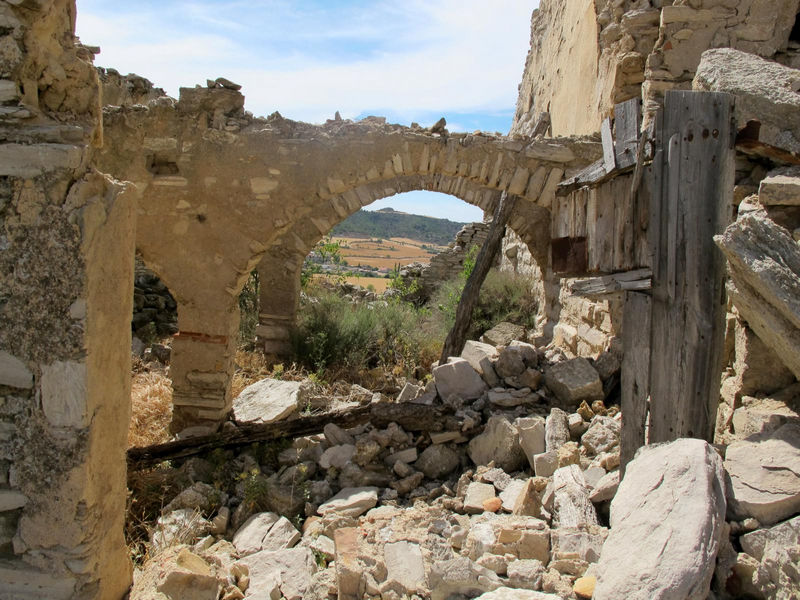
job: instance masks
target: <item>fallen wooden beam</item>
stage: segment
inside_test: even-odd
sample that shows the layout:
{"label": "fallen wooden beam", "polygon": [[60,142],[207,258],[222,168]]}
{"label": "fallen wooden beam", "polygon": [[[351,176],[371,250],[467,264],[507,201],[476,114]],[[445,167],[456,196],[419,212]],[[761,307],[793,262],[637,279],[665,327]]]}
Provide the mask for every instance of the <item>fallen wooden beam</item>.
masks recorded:
{"label": "fallen wooden beam", "polygon": [[128,470],[144,469],[164,461],[194,456],[219,448],[234,448],[258,442],[298,437],[320,433],[329,422],[344,428],[354,427],[368,422],[377,427],[385,427],[394,422],[409,431],[433,432],[442,430],[445,426],[445,420],[454,412],[447,407],[407,403],[373,403],[347,410],[300,417],[296,419],[265,424],[242,424],[234,429],[222,431],[218,433],[168,442],[151,446],[130,448],[127,452]]}
{"label": "fallen wooden beam", "polygon": [[571,285],[572,295],[587,296],[598,296],[623,291],[645,291],[651,289],[651,281],[652,273],[649,267],[635,270],[607,275],[576,280]]}
{"label": "fallen wooden beam", "polygon": [[726,229],[724,233],[713,238],[728,259],[731,280],[727,288],[732,300],[742,316],[763,342],[768,345],[794,374],[800,378],[800,248],[787,231],[770,220],[766,213],[759,211],[743,215]]}

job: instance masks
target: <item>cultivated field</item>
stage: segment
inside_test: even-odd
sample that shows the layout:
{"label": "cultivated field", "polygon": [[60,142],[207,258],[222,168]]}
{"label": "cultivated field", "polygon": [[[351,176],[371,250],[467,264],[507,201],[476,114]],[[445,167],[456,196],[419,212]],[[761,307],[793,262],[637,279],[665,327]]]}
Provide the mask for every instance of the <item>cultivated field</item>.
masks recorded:
{"label": "cultivated field", "polygon": [[378,239],[338,237],[333,240],[340,243],[341,248],[340,253],[350,267],[365,266],[377,267],[383,274],[387,273],[397,265],[402,266],[414,262],[429,263],[432,256],[439,252],[443,247],[424,244],[418,241],[405,238]]}

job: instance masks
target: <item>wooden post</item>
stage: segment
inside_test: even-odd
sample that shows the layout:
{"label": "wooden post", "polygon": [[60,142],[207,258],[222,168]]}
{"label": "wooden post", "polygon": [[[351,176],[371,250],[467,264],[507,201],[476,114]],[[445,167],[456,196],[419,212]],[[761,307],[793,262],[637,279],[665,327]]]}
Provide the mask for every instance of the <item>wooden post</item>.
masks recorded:
{"label": "wooden post", "polygon": [[626,292],[623,313],[622,337],[624,354],[621,371],[621,403],[622,423],[620,445],[620,468],[622,477],[627,464],[633,457],[638,449],[645,444],[647,409],[647,400],[649,393],[650,363],[651,301],[650,294],[638,292]]}
{"label": "wooden post", "polygon": [[725,260],[713,242],[713,236],[722,232],[730,221],[734,171],[732,110],[733,98],[729,94],[671,91],[666,94],[662,131],[657,135],[656,146],[663,149],[653,170],[664,169],[659,189],[654,189],[649,232],[654,248],[652,291],[652,331],[651,338],[649,443],[662,442],[684,437],[694,437],[712,441],[719,395],[725,320]]}
{"label": "wooden post", "polygon": [[480,289],[493,263],[502,241],[507,223],[516,203],[516,196],[510,196],[503,190],[495,212],[488,236],[478,254],[474,268],[466,283],[456,311],[455,322],[445,341],[439,363],[445,364],[449,356],[459,356],[466,342],[466,335],[474,307],[479,295]]}

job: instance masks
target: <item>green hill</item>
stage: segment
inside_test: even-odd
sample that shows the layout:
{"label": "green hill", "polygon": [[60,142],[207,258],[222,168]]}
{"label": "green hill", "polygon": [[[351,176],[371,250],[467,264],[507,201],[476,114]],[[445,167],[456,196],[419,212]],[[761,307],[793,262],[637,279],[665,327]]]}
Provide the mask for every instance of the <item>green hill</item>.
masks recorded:
{"label": "green hill", "polygon": [[401,237],[411,239],[425,243],[440,245],[446,245],[453,240],[456,234],[465,224],[448,220],[400,212],[390,208],[375,211],[360,210],[335,227],[332,233],[337,236],[382,238]]}

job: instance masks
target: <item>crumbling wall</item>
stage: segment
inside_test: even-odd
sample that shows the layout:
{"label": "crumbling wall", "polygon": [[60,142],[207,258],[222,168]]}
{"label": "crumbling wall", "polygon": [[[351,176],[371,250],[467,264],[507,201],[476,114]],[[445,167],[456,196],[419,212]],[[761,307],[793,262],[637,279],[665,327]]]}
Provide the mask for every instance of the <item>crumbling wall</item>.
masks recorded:
{"label": "crumbling wall", "polygon": [[38,2],[0,2],[0,244],[0,559],[0,589],[7,598],[69,598],[122,597],[130,584],[131,569],[122,535],[126,494],[124,452],[130,400],[130,343],[135,191],[91,169],[94,148],[101,140],[99,86],[90,51],[76,43],[74,0],[42,0]]}
{"label": "crumbling wall", "polygon": [[101,97],[103,106],[130,106],[138,104],[143,105],[154,99],[167,95],[163,89],[154,87],[154,83],[143,77],[135,74],[121,75],[116,69],[98,67],[97,70],[101,85]]}

